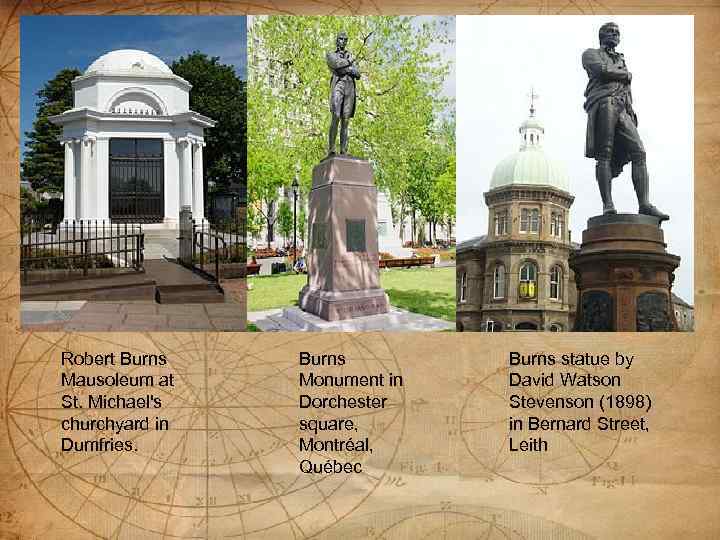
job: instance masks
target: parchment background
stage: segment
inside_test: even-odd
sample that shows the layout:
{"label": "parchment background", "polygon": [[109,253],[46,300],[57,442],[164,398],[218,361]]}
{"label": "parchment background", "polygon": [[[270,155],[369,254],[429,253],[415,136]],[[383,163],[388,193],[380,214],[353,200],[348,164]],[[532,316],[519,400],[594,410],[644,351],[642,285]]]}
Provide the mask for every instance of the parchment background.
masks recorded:
{"label": "parchment background", "polygon": [[[269,1],[61,0],[3,0],[0,9],[0,290],[0,385],[3,401],[0,441],[0,539],[305,538],[559,538],[655,539],[720,538],[720,462],[720,365],[718,359],[719,265],[720,188],[717,184],[720,155],[720,4],[717,0],[667,1],[526,1],[462,2],[314,0]],[[18,225],[19,199],[19,16],[34,14],[375,14],[393,14],[599,14],[695,14],[695,292],[696,332],[687,334],[520,334],[253,335],[249,334],[32,334],[19,331]],[[584,440],[577,444],[577,455],[540,462],[500,462],[489,450],[500,448],[505,435],[492,427],[481,440],[471,438],[466,421],[486,413],[484,391],[500,378],[510,350],[635,354],[636,360],[626,390],[652,393],[651,432],[612,443]],[[57,413],[50,407],[56,387],[60,350],[100,352],[125,349],[137,352],[165,352],[182,379],[173,396],[191,410],[190,420],[177,414],[177,442],[187,442],[176,455],[152,434],[141,455],[107,461],[67,462],[54,454]],[[347,353],[350,371],[390,371],[404,375],[405,389],[386,389],[392,408],[359,422],[372,437],[376,451],[365,463],[369,475],[303,484],[296,473],[295,437],[297,358],[298,351]],[[584,459],[588,471],[577,476]],[[245,429],[249,439],[234,438]]]}

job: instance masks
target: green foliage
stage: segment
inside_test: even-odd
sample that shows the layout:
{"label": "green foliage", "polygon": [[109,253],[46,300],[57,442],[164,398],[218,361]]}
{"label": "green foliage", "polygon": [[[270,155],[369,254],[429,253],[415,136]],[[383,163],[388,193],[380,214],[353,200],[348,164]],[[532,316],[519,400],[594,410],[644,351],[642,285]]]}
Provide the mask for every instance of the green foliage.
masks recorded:
{"label": "green foliage", "polygon": [[63,128],[50,122],[49,117],[63,113],[73,107],[73,93],[71,81],[82,73],[77,69],[64,69],[60,71],[37,92],[38,99],[36,117],[31,130],[25,133],[27,149],[21,166],[22,172],[22,177],[30,182],[34,190],[47,191],[62,191],[64,182],[64,149],[59,143]]}
{"label": "green foliage", "polygon": [[298,235],[298,239],[303,242],[305,241],[307,225],[307,218],[306,211],[303,205],[299,204],[297,220]]}
{"label": "green foliage", "polygon": [[218,121],[214,128],[205,131],[206,146],[203,153],[203,164],[205,179],[214,181],[219,189],[225,188],[231,183],[243,183],[246,177],[246,83],[237,76],[233,66],[220,63],[219,57],[210,57],[196,50],[186,57],[182,57],[172,63],[171,67],[172,71],[192,84],[190,95],[190,109]]}
{"label": "green foliage", "polygon": [[247,234],[248,238],[254,238],[261,232],[264,220],[263,216],[258,212],[256,206],[251,205],[247,207]]}
{"label": "green foliage", "polygon": [[281,235],[286,239],[291,238],[293,231],[293,209],[286,199],[283,199],[279,208],[277,218],[278,229]]}
{"label": "green foliage", "polygon": [[439,214],[430,204],[432,186],[447,167],[448,156],[454,153],[454,137],[448,137],[447,122],[441,121],[451,104],[442,94],[442,84],[450,68],[431,45],[449,43],[446,18],[437,18],[420,24],[414,17],[307,17],[271,16],[254,20],[249,33],[250,75],[248,85],[248,179],[250,203],[258,205],[277,198],[278,188],[289,184],[297,172],[304,192],[310,189],[312,168],[326,153],[329,121],[329,72],[325,60],[325,52],[334,50],[337,31],[346,30],[349,36],[348,48],[356,58],[362,77],[358,82],[358,106],[350,125],[350,154],[367,158],[373,163],[377,186],[388,193],[392,204],[406,213],[412,210]]}

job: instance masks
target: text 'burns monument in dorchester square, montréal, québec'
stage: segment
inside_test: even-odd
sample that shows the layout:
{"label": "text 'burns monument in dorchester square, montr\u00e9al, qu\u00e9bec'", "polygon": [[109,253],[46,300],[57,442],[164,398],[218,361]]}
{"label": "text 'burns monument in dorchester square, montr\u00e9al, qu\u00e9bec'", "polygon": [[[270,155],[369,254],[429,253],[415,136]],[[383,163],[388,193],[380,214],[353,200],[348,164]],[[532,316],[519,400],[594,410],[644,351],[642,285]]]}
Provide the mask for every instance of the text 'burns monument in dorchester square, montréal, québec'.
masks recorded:
{"label": "text 'burns monument in dorchester square, montr\u00e9al, qu\u00e9bec'", "polygon": [[[347,155],[349,121],[354,116],[356,104],[356,80],[362,76],[355,60],[346,48],[348,37],[343,31],[337,35],[335,51],[326,53],[326,61],[331,73],[329,104],[332,117],[329,133],[328,154],[313,170],[311,191],[309,197],[310,247],[307,255],[308,281],[299,294],[299,307],[328,321],[333,321],[386,313],[389,309],[388,296],[380,286],[377,223],[377,189],[374,183],[372,166],[368,161]],[[340,128],[340,154],[335,152],[338,127]]]}
{"label": "text 'burns monument in dorchester square, montr\u00e9al, qu\u00e9bec'", "polygon": [[[582,235],[582,247],[570,257],[569,263],[574,272],[578,291],[578,304],[575,325],[575,331],[662,331],[677,330],[677,325],[671,303],[671,291],[674,274],[681,258],[667,253],[661,223],[670,218],[649,202],[649,179],[644,148],[637,129],[637,116],[632,107],[631,84],[632,76],[621,53],[616,51],[620,38],[619,26],[612,22],[603,25],[599,31],[600,48],[586,50],[582,56],[582,64],[589,77],[584,106],[588,116],[586,139],[586,157],[596,159],[596,176],[603,205],[603,214],[590,218]],[[632,167],[631,175],[639,207],[638,214],[617,214],[612,200],[611,183],[629,161]]]}

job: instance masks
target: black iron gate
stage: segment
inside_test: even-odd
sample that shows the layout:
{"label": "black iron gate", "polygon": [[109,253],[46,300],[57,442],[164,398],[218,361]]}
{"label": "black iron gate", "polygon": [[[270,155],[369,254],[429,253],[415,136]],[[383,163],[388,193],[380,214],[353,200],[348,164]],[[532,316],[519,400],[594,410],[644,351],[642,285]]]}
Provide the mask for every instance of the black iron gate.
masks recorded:
{"label": "black iron gate", "polygon": [[109,197],[110,218],[114,221],[121,221],[145,223],[162,222],[164,215],[164,186],[163,143],[162,139],[142,139],[114,138],[110,140],[109,171],[110,182]]}

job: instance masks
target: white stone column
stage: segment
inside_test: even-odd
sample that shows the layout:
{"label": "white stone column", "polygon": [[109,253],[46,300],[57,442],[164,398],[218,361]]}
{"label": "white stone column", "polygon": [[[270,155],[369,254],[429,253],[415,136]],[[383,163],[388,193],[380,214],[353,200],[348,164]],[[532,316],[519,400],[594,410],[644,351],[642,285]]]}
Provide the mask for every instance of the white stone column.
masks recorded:
{"label": "white stone column", "polygon": [[177,149],[177,145],[175,139],[165,139],[164,144],[164,210],[165,214],[164,218],[166,223],[177,223],[179,218],[180,182],[181,170],[179,166],[179,159]]}
{"label": "white stone column", "polygon": [[64,167],[64,191],[63,195],[64,205],[64,220],[68,221],[72,221],[76,219],[76,210],[75,206],[76,200],[75,158],[74,153],[74,141],[71,139],[62,142],[65,150]]}
{"label": "white stone column", "polygon": [[194,151],[193,199],[193,203],[192,210],[194,218],[199,219],[204,218],[204,200],[203,177],[203,150],[204,142],[198,142],[193,145]]}
{"label": "white stone column", "polygon": [[88,136],[84,136],[80,142],[80,170],[78,186],[79,198],[79,208],[77,208],[76,215],[78,219],[88,219],[91,211],[90,206],[92,204],[90,180],[90,163],[91,141]]}
{"label": "white stone column", "polygon": [[109,219],[109,197],[110,193],[109,180],[109,139],[104,137],[99,137],[94,145],[94,165],[93,170],[95,178],[96,192],[94,218],[106,220]]}
{"label": "white stone column", "polygon": [[191,141],[187,138],[185,138],[180,141],[182,144],[182,157],[181,168],[182,172],[181,176],[180,197],[180,206],[192,206],[192,159],[191,150],[192,152]]}

